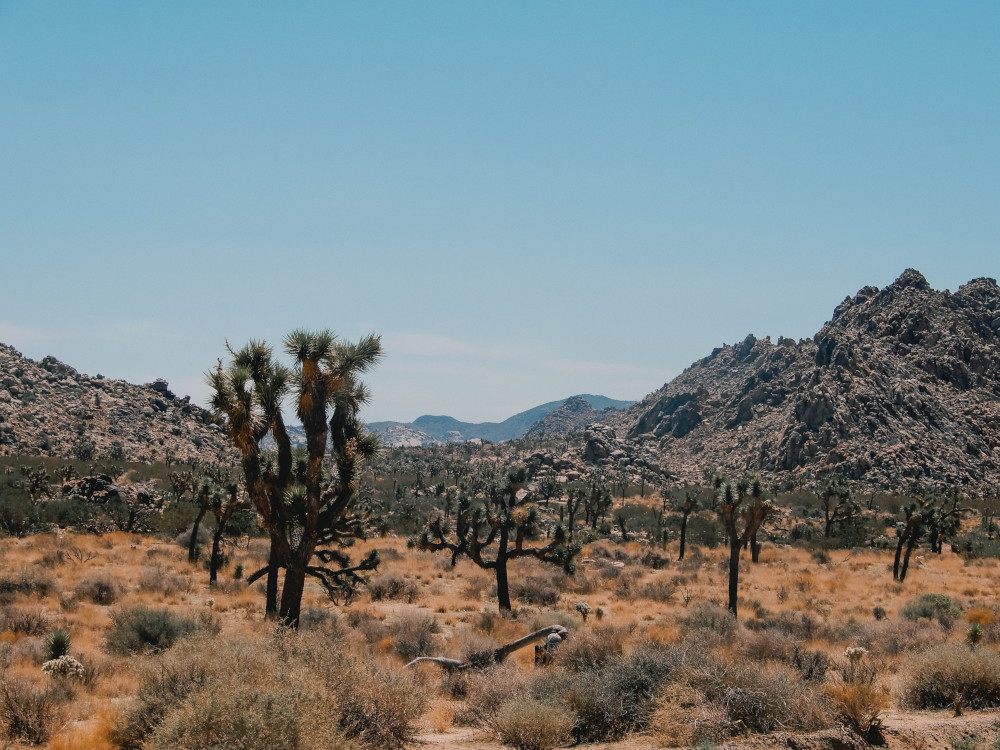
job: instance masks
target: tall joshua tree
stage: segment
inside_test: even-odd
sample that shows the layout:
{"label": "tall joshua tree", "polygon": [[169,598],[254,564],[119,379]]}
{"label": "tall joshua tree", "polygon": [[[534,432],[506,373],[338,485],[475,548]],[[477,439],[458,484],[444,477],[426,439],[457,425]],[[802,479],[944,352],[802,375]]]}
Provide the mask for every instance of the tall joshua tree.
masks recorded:
{"label": "tall joshua tree", "polygon": [[749,480],[741,480],[735,487],[729,481],[722,487],[719,505],[719,513],[728,536],[730,549],[728,593],[728,607],[733,616],[737,616],[740,552],[756,534],[763,522],[774,510],[773,504],[765,498],[759,478]]}
{"label": "tall joshua tree", "polygon": [[[338,341],[330,331],[295,331],[285,337],[284,349],[295,361],[291,370],[275,360],[272,349],[263,342],[252,342],[238,351],[230,350],[231,362],[224,368],[221,361],[207,379],[214,392],[210,403],[215,413],[226,417],[229,434],[240,454],[247,493],[271,539],[269,565],[247,578],[250,582],[267,574],[267,615],[297,627],[306,576],[317,578],[335,599],[358,583],[358,572],[374,569],[379,563],[376,552],[354,567],[337,544],[345,538],[362,536],[362,522],[352,511],[352,501],[357,490],[363,462],[378,453],[377,439],[367,434],[357,416],[369,394],[358,376],[375,365],[383,354],[378,336],[367,336],[355,344]],[[294,396],[296,413],[306,433],[306,451],[297,467],[282,413],[282,402],[288,395]],[[262,452],[259,443],[269,432],[277,445],[276,457]],[[278,580],[280,568],[285,571],[279,603]]]}
{"label": "tall joshua tree", "polygon": [[450,551],[453,563],[463,554],[481,568],[493,571],[496,578],[499,609],[502,613],[511,611],[507,564],[512,559],[529,557],[560,566],[569,574],[575,570],[574,558],[580,551],[580,545],[570,542],[567,532],[561,525],[556,528],[547,544],[529,544],[538,534],[538,510],[530,493],[523,486],[527,475],[523,469],[509,474],[506,479],[492,482],[484,489],[482,502],[474,502],[466,497],[460,499],[454,527],[441,516],[430,520],[419,538],[418,546],[425,551]]}

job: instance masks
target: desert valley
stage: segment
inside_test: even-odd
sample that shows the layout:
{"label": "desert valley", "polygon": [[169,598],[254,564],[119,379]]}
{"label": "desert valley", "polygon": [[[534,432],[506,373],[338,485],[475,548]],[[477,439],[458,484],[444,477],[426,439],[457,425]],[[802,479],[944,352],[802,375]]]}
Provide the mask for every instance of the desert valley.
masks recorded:
{"label": "desert valley", "polygon": [[869,286],[845,298],[814,337],[800,340],[747,337],[718,348],[636,403],[583,393],[525,411],[503,422],[476,424],[442,416],[364,425],[358,413],[368,398],[364,377],[387,356],[377,335],[346,343],[319,331],[292,331],[280,345],[251,342],[210,367],[211,402],[200,407],[161,380],[139,386],[81,372],[51,356],[34,362],[7,345],[0,352],[0,746],[62,750],[156,748],[440,748],[548,750],[567,746],[632,748],[994,748],[1000,742],[1000,289],[992,278],[976,278],[953,292],[936,290],[911,268],[883,289]]}

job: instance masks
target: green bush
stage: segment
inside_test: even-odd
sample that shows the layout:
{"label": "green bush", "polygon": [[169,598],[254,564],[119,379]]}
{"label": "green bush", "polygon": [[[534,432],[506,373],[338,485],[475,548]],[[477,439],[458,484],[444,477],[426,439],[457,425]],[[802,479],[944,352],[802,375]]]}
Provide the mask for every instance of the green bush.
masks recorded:
{"label": "green bush", "polygon": [[163,650],[172,646],[178,639],[191,634],[198,630],[200,626],[196,621],[178,616],[165,609],[150,609],[140,606],[117,611],[111,613],[112,624],[105,636],[105,647],[110,653],[125,655],[133,654],[149,650]]}
{"label": "green bush", "polygon": [[952,630],[955,618],[962,612],[948,595],[928,593],[920,595],[903,606],[900,611],[900,615],[912,621],[926,618],[936,620],[947,632]]}

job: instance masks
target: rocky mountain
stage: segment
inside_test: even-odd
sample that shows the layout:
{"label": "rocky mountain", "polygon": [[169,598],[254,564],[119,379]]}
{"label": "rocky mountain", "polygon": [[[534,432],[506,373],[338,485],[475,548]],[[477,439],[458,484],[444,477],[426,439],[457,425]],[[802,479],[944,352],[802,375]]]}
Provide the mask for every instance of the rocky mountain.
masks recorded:
{"label": "rocky mountain", "polygon": [[568,399],[560,406],[533,424],[526,432],[524,436],[530,438],[540,438],[546,436],[559,435],[582,430],[588,425],[603,419],[616,409],[610,406],[598,411],[585,399],[579,396],[575,396]]}
{"label": "rocky mountain", "polygon": [[954,291],[935,291],[918,271],[910,269],[883,290],[868,286],[836,307],[832,317],[811,340],[757,339],[751,335],[738,344],[720,347],[659,390],[588,431],[582,454],[590,461],[625,465],[655,456],[661,465],[683,480],[699,480],[705,470],[719,469],[731,475],[760,471],[766,478],[808,481],[829,471],[842,474],[873,489],[898,490],[914,482],[995,490],[1000,482],[1000,291],[994,279],[978,278]]}
{"label": "rocky mountain", "polygon": [[170,391],[167,382],[160,380],[141,386],[100,376],[90,377],[50,356],[36,362],[23,356],[11,347],[0,344],[0,455],[38,454],[68,457],[114,458],[118,460],[163,460],[169,453],[181,460],[190,458],[213,459],[230,448],[221,425],[214,422],[207,411],[191,403],[188,397],[179,398]]}
{"label": "rocky mountain", "polygon": [[[385,444],[391,446],[425,446],[481,440],[492,442],[503,442],[523,436],[538,422],[564,405],[566,401],[552,401],[517,414],[501,422],[471,423],[459,421],[449,416],[439,416],[423,415],[411,423],[389,422],[375,422],[368,425],[370,430],[380,436]],[[581,394],[570,399],[579,399],[588,405],[599,418],[599,412],[608,409],[617,410],[625,408],[635,402],[618,400],[599,395]],[[570,429],[582,429],[581,424]]]}

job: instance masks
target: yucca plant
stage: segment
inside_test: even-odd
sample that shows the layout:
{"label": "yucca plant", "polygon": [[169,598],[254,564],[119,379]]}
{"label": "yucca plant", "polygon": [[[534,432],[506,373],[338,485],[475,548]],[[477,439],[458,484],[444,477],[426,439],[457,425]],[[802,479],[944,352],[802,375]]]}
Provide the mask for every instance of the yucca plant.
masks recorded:
{"label": "yucca plant", "polygon": [[47,660],[54,660],[68,654],[71,646],[71,636],[68,630],[61,628],[54,628],[46,639],[45,646],[46,648]]}

